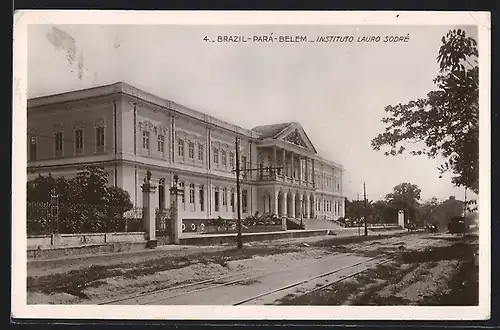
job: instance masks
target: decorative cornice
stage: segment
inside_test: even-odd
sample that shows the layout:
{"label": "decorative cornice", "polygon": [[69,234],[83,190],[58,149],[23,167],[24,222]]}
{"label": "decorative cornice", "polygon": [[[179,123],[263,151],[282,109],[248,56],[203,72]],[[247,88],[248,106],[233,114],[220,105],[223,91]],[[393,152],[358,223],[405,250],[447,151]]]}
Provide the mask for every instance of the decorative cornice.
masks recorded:
{"label": "decorative cornice", "polygon": [[78,120],[74,122],[73,127],[75,129],[81,129],[85,128],[85,123],[84,121],[80,121]]}
{"label": "decorative cornice", "polygon": [[52,128],[53,133],[54,132],[57,132],[64,131],[64,125],[62,124],[54,124]]}
{"label": "decorative cornice", "polygon": [[30,135],[38,135],[39,132],[40,134],[40,129],[38,128],[32,127],[28,127],[27,132]]}
{"label": "decorative cornice", "polygon": [[95,127],[106,126],[106,122],[104,118],[102,116],[101,118],[97,118],[97,119],[93,121],[93,126]]}

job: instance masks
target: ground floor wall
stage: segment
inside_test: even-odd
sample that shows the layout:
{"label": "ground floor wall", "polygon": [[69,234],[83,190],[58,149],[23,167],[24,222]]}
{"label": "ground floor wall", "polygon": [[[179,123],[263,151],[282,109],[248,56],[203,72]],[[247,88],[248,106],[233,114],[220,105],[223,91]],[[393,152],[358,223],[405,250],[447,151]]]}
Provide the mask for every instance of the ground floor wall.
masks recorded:
{"label": "ground floor wall", "polygon": [[[168,208],[172,204],[169,189],[172,185],[174,174],[178,175],[179,181],[183,194],[179,208],[180,216],[185,219],[204,219],[221,217],[227,219],[237,219],[237,207],[236,182],[226,177],[219,177],[206,173],[199,173],[188,170],[173,170],[168,167],[150,166],[146,164],[126,162],[100,164],[108,174],[108,183],[122,188],[127,191],[134,206],[142,207],[143,195],[141,187],[146,177],[147,170],[151,171],[151,180],[157,187],[152,197],[153,208]],[[261,214],[271,213],[283,216],[328,219],[336,219],[345,216],[345,198],[334,195],[330,195],[302,189],[298,187],[281,187],[277,185],[265,186],[246,184],[241,184],[241,216],[244,218],[257,212]],[[44,175],[52,174],[54,178],[63,177],[75,177],[79,169],[78,164],[66,167],[46,168],[28,172],[28,180],[35,179],[39,174]]]}
{"label": "ground floor wall", "polygon": [[[151,180],[157,187],[152,197],[153,207],[158,208],[166,208],[170,207],[172,200],[169,189],[173,184],[174,173],[178,175],[178,180],[182,193],[179,208],[180,216],[184,219],[201,219],[222,217],[226,219],[237,219],[237,207],[236,184],[235,180],[229,180],[225,178],[218,178],[205,173],[198,173],[167,168],[159,168],[151,169],[144,165],[122,164],[119,172],[121,187],[129,192],[133,205],[142,205],[143,198],[141,186],[148,170],[151,170]],[[254,213],[257,208],[256,188],[251,185],[241,184],[241,214],[243,218]]]}

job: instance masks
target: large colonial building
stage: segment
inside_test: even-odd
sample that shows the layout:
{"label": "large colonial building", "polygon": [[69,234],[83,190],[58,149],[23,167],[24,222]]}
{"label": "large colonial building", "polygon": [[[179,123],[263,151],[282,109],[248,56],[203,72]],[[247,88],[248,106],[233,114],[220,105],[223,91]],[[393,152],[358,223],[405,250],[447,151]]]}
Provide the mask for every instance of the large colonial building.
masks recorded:
{"label": "large colonial building", "polygon": [[[245,172],[241,188],[242,217],[258,212],[307,218],[335,219],[344,215],[344,196],[342,192],[343,166],[320,157],[300,124],[294,122],[262,126],[247,130],[150,94],[121,82],[115,84],[32,99],[28,100],[28,164],[27,168],[29,181],[39,174],[72,177],[83,164],[95,164],[104,168],[109,175],[109,183],[129,191],[133,204],[142,205],[141,185],[148,169],[152,174],[152,179],[158,186],[154,199],[157,207],[167,207],[170,202],[169,189],[175,173],[178,177],[185,192],[180,208],[182,218],[236,218],[235,142],[236,136],[240,138],[240,164],[243,169],[259,169]],[[283,169],[273,170],[267,167],[278,167]]]}

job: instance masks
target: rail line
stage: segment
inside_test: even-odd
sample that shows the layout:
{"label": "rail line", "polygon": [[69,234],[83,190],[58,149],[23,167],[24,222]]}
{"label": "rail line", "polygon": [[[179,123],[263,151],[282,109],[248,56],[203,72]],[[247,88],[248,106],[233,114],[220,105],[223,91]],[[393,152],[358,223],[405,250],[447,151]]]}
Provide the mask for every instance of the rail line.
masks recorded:
{"label": "rail line", "polygon": [[[238,274],[231,274],[223,276],[185,284],[142,293],[98,303],[98,305],[108,305],[144,297],[151,296],[165,292],[174,291],[181,289],[207,284],[215,283],[215,285],[201,288],[165,297],[154,301],[156,302],[165,300],[184,295],[186,295],[223,286],[227,286],[233,284],[250,280],[255,278],[287,271],[306,266],[312,265],[320,262],[321,257],[309,263],[280,269],[245,277],[240,277],[251,273],[268,268],[267,265],[256,269],[252,269]],[[233,277],[239,277],[239,278],[228,282],[218,283],[217,282]],[[334,260],[347,256],[343,254],[338,254],[335,256],[329,260]],[[142,304],[147,304],[152,301],[148,300]]]}
{"label": "rail line", "polygon": [[[200,292],[256,279],[257,278],[289,271],[301,267],[306,267],[323,262],[325,260],[321,257],[309,263],[294,266],[247,276],[246,275],[269,267],[264,266],[257,269],[250,270],[237,274],[232,274],[214,278],[151,291],[99,303],[98,305],[108,305],[118,303],[123,303],[129,300],[133,300],[148,297],[153,297],[138,304],[141,305],[155,304],[174,298],[188,295]],[[233,304],[234,306],[241,305],[254,300],[310,282],[317,279],[331,275],[350,268],[354,268],[363,264],[367,264],[376,260],[383,260],[382,262],[370,267],[346,276],[338,280],[331,282],[326,285],[313,289],[316,291],[344,280],[372,268],[395,259],[397,256],[398,252],[394,252],[392,257],[383,256],[371,258],[308,278],[258,295],[239,301]],[[340,253],[328,259],[332,261],[348,256],[350,253],[346,254]],[[418,249],[425,243],[415,244],[411,249]],[[181,290],[187,288],[195,288],[192,290],[175,293],[175,291]],[[173,293],[167,296],[155,297],[155,296],[164,293]],[[223,283],[217,283],[224,280],[233,278],[238,277]],[[304,293],[307,294],[314,291]],[[198,286],[202,287],[196,288]]]}
{"label": "rail line", "polygon": [[[377,257],[372,258],[352,265],[346,266],[336,270],[328,272],[288,285],[263,293],[242,300],[232,304],[234,306],[242,305],[251,301],[283,291],[287,290],[318,279],[334,274],[346,269],[353,268],[362,264],[366,264],[374,260],[383,260],[376,264],[371,267],[363,269],[342,277],[337,280],[333,281],[310,290],[298,295],[300,297],[320,290],[346,280],[364,272],[368,270],[389,262],[392,261],[398,257],[398,252],[393,252],[390,257],[385,256]],[[412,247],[417,250],[426,243],[421,243]]]}

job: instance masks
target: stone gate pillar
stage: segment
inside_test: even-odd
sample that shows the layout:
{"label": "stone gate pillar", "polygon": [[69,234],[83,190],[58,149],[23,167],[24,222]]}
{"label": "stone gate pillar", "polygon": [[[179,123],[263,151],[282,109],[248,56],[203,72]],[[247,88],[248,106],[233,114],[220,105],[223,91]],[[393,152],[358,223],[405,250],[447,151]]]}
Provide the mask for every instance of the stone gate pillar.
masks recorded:
{"label": "stone gate pillar", "polygon": [[151,172],[147,171],[146,177],[141,187],[143,194],[143,216],[144,226],[147,236],[147,248],[154,248],[157,246],[156,233],[156,223],[155,210],[153,206],[153,200],[152,195],[154,194],[157,187],[151,182]]}
{"label": "stone gate pillar", "polygon": [[398,213],[398,225],[402,228],[404,229],[405,222],[404,219],[404,212],[403,210],[399,210]]}
{"label": "stone gate pillar", "polygon": [[172,244],[180,244],[180,238],[182,231],[182,220],[180,216],[179,207],[182,197],[183,192],[180,186],[179,187],[178,179],[177,175],[174,175],[174,180],[173,185],[170,189],[171,205],[171,223],[170,227],[171,241]]}

